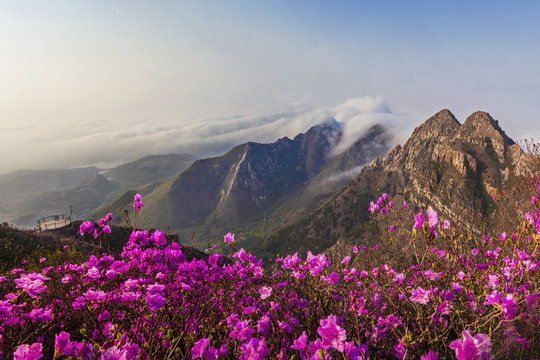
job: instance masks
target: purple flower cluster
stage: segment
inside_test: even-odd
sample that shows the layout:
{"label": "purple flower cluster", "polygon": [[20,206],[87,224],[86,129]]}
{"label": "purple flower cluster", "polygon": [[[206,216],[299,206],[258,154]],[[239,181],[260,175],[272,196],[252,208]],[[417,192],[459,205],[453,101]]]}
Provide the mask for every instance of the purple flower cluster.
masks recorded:
{"label": "purple flower cluster", "polygon": [[134,207],[135,212],[137,212],[141,210],[144,206],[141,195],[137,193],[134,197],[133,207]]}
{"label": "purple flower cluster", "polygon": [[[422,211],[413,218],[415,230],[423,229],[426,238],[438,244],[426,242],[417,262],[407,266],[379,261],[385,252],[383,246],[355,247],[352,254],[331,263],[328,255],[309,252],[303,257],[297,253],[278,258],[272,266],[264,266],[262,260],[242,249],[229,254],[212,254],[205,260],[188,259],[181,245],[167,242],[162,232],[138,230],[132,232],[120,256],[93,255],[81,264],[68,262],[36,272],[17,268],[0,278],[0,358],[29,359],[133,359],[178,358],[212,360],[221,359],[353,359],[386,358],[435,360],[439,358],[488,359],[496,354],[533,354],[538,348],[540,324],[539,262],[537,254],[540,238],[535,227],[523,227],[512,242],[492,243],[476,239],[473,248],[459,248],[461,238],[452,236],[449,224],[438,227],[438,214],[429,207],[426,221]],[[388,216],[395,209],[387,194],[369,207],[374,215]],[[97,228],[93,223],[83,222],[80,234],[93,234]],[[108,214],[96,224],[104,233],[113,215]],[[234,234],[228,233],[223,240],[234,250]],[[531,212],[525,220],[537,224],[538,212]],[[391,236],[407,233],[396,224]],[[140,196],[135,198],[136,212],[142,208]],[[415,246],[419,239],[408,233]],[[361,264],[365,259],[370,262],[369,268]]]}

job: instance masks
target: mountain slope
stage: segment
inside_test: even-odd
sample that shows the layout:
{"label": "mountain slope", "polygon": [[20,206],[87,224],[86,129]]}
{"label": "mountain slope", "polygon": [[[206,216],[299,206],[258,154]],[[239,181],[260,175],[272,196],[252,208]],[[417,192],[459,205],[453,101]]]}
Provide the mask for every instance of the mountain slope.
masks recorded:
{"label": "mountain slope", "polygon": [[[191,233],[207,238],[221,234],[225,231],[241,231],[253,229],[259,226],[270,227],[282,226],[295,216],[307,213],[305,209],[317,207],[359,171],[359,167],[376,157],[386,154],[388,137],[383,126],[374,126],[348,151],[335,156],[332,151],[340,141],[342,132],[341,125],[334,120],[309,129],[305,134],[298,134],[294,139],[284,138],[270,144],[246,143],[236,147],[221,157],[199,160],[175,178],[159,184],[154,184],[141,190],[145,205],[139,216],[138,223],[141,227],[151,226],[178,231],[180,235],[187,236]],[[131,208],[132,194],[128,193],[95,214],[96,218],[109,211],[119,213]]]}
{"label": "mountain slope", "polygon": [[192,155],[184,154],[167,154],[165,155],[149,155],[137,160],[118,166],[103,173],[106,178],[123,184],[127,187],[139,186],[162,181],[176,176],[192,164],[195,159]]}
{"label": "mountain slope", "polygon": [[169,154],[167,155],[151,155],[106,171],[99,175],[100,169],[93,167],[72,169],[26,170],[0,175],[0,220],[18,224],[22,227],[32,228],[38,218],[59,213],[68,213],[71,205],[76,217],[86,217],[98,208],[129,189],[138,189],[147,184],[165,180],[177,175],[194,161],[192,156],[185,154]]}
{"label": "mountain slope", "polygon": [[59,191],[76,185],[87,179],[96,175],[100,170],[95,167],[86,167],[88,168],[64,169],[36,170],[22,170],[0,175],[0,198],[3,203],[7,203],[30,197],[34,195],[49,191]]}
{"label": "mountain slope", "polygon": [[81,217],[94,211],[118,192],[121,187],[118,183],[110,181],[100,174],[96,174],[93,178],[88,179],[80,184],[67,190],[44,192],[31,198],[19,203],[11,209],[12,213],[19,214],[27,214],[13,220],[22,224],[29,222],[32,226],[37,219],[53,214],[69,213],[70,207],[72,205],[73,213],[75,218]]}
{"label": "mountain slope", "polygon": [[462,126],[448,110],[443,110],[415,129],[405,145],[394,148],[384,160],[378,158],[367,167],[346,187],[323,206],[302,221],[280,230],[269,236],[259,248],[260,253],[270,256],[298,251],[332,251],[332,247],[342,248],[345,243],[369,242],[372,238],[368,227],[369,214],[367,210],[370,202],[387,192],[397,205],[405,200],[413,207],[433,206],[441,215],[455,223],[470,226],[465,220],[479,213],[485,214],[490,211],[492,204],[491,196],[496,195],[497,191],[509,185],[511,171],[519,170],[523,152],[502,130],[489,114],[482,112],[473,113]]}

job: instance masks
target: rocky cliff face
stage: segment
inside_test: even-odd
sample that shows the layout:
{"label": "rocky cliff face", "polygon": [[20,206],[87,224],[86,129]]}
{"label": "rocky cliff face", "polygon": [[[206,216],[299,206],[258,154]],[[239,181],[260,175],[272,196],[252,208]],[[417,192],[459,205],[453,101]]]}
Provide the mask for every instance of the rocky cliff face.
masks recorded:
{"label": "rocky cliff face", "polygon": [[[448,110],[442,110],[415,129],[406,143],[391,150],[385,159],[376,159],[357,176],[342,192],[312,214],[308,219],[272,234],[258,250],[267,255],[302,250],[322,251],[343,247],[346,242],[370,241],[366,225],[369,219],[368,204],[386,191],[397,204],[405,200],[413,207],[433,206],[440,214],[454,223],[473,227],[466,221],[480,213],[487,214],[493,206],[491,196],[509,185],[511,171],[526,172],[526,166],[522,166],[525,158],[519,146],[510,139],[488,113],[478,111],[467,118],[462,126]],[[301,244],[300,248],[294,248],[294,244]]]}
{"label": "rocky cliff face", "polygon": [[[196,233],[207,238],[213,229],[221,233],[272,221],[272,226],[279,226],[290,219],[301,215],[310,206],[319,205],[343,185],[343,180],[327,181],[332,175],[358,171],[353,175],[349,173],[347,182],[360,171],[358,167],[376,157],[385,155],[388,150],[388,137],[383,127],[377,126],[372,128],[347,151],[339,155],[333,155],[332,151],[339,142],[342,135],[341,125],[334,120],[309,129],[305,134],[298,134],[294,139],[284,138],[270,144],[246,143],[236,147],[221,157],[199,160],[174,179],[158,184],[154,184],[141,191],[146,205],[139,218],[139,226],[152,226],[177,231],[181,234]],[[103,208],[97,216],[104,212],[112,211],[121,213],[132,206],[130,196],[124,196],[109,206]]]}

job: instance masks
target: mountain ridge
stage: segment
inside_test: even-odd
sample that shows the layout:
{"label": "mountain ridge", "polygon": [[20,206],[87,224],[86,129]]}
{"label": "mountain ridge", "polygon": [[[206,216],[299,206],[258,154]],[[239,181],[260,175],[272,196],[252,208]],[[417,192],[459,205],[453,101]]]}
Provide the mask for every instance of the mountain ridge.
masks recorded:
{"label": "mountain ridge", "polygon": [[[253,229],[259,226],[270,227],[280,226],[293,217],[301,217],[307,208],[317,207],[325,199],[330,196],[354,175],[347,174],[343,179],[334,179],[332,184],[326,181],[331,175],[349,172],[369,162],[374,158],[386,154],[390,137],[383,126],[377,125],[367,130],[364,137],[355,142],[350,150],[337,155],[331,153],[342,137],[342,125],[333,119],[311,128],[305,133],[296,135],[293,139],[284,137],[273,143],[264,144],[249,142],[237,146],[222,156],[198,160],[177,177],[141,190],[141,194],[145,200],[145,209],[138,215],[139,226],[154,226],[178,231],[186,237],[191,232],[209,236],[217,236],[227,229]],[[96,218],[109,211],[120,212],[131,207],[131,200],[126,194],[123,199],[103,208],[92,216]]]}
{"label": "mountain ridge", "polygon": [[279,230],[267,237],[257,249],[262,255],[271,257],[278,253],[282,254],[299,251],[327,251],[331,257],[337,258],[345,244],[373,242],[368,223],[370,215],[367,210],[370,202],[378,198],[382,193],[386,193],[398,204],[405,201],[415,208],[433,207],[456,225],[480,213],[485,214],[491,212],[494,205],[492,197],[511,185],[510,171],[523,171],[524,154],[520,147],[506,135],[495,120],[487,112],[476,112],[470,115],[462,126],[448,109],[443,109],[416,128],[404,145],[399,145],[392,149],[384,159],[378,157],[336,195],[302,221]]}

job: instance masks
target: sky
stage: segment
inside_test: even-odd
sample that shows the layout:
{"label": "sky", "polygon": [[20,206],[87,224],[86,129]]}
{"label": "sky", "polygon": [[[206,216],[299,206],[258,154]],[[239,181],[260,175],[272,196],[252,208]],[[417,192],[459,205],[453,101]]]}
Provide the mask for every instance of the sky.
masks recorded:
{"label": "sky", "polygon": [[[540,121],[537,114],[540,96],[540,1],[320,1],[314,0],[252,1],[30,1],[24,0],[0,3],[0,173],[26,168],[72,167],[96,164],[107,167],[153,153],[191,153],[200,157],[217,155],[244,141],[272,142],[283,136],[292,137],[329,117],[338,117],[356,130],[378,120],[409,132],[441,109],[450,109],[461,123],[476,109],[489,112],[513,140],[540,138]],[[354,108],[347,118],[342,107]]]}

